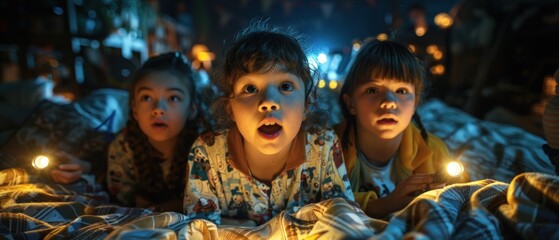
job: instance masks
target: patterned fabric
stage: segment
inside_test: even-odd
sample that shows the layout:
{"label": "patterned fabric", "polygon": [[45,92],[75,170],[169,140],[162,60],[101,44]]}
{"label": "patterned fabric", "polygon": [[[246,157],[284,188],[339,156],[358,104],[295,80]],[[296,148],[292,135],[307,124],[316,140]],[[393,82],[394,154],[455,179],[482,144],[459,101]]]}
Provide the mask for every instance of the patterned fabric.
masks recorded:
{"label": "patterned fabric", "polygon": [[[113,121],[115,114],[119,109],[115,107],[106,107],[107,115],[99,114],[94,116],[84,111],[84,107],[78,103],[66,104],[59,104],[48,101],[43,101],[37,105],[33,112],[23,125],[11,136],[5,144],[0,147],[0,169],[16,168],[27,168],[31,169],[31,159],[40,154],[50,156],[56,151],[61,150],[73,155],[80,159],[90,162],[92,167],[92,172],[99,176],[103,176],[106,163],[105,157],[99,157],[104,155],[107,147],[113,137],[112,128],[117,123]],[[97,119],[102,117],[108,117],[105,119]],[[108,115],[111,111],[114,115]]]}
{"label": "patterned fabric", "polygon": [[[414,173],[434,173],[443,167],[445,162],[451,159],[447,148],[444,142],[429,132],[428,144],[424,141],[419,129],[411,123],[404,131],[401,144],[399,149],[398,156],[395,161],[392,170],[396,177],[395,181],[396,185],[400,182]],[[349,138],[348,148],[344,150],[344,158],[349,174],[351,185],[354,192],[356,201],[359,203],[362,209],[366,209],[369,201],[379,198],[375,191],[362,191],[358,188],[364,184],[360,163],[357,156],[357,151],[354,142],[354,136],[351,130]]]}
{"label": "patterned fabric", "polygon": [[430,132],[442,139],[448,147],[451,153],[463,163],[469,180],[480,180],[488,178],[509,183],[517,174],[525,172],[540,172],[554,175],[555,168],[543,151],[541,147],[546,142],[543,138],[532,134],[524,130],[514,126],[476,119],[459,109],[450,107],[438,100],[433,99],[420,105],[418,109],[425,127]]}
{"label": "patterned fabric", "polygon": [[474,239],[559,239],[559,177],[540,173],[524,173],[516,176],[510,184],[493,180],[484,180],[454,185],[424,193],[388,221],[369,218],[355,205],[341,198],[334,198],[296,208],[286,209],[264,224],[257,227],[216,226],[213,222],[199,219],[190,221],[188,215],[172,212],[155,213],[150,210],[139,208],[125,208],[107,204],[106,194],[98,191],[69,191],[67,186],[29,182],[34,179],[22,169],[0,170],[0,238],[7,239],[197,239]]}
{"label": "patterned fabric", "polygon": [[[233,143],[242,143],[239,131],[234,128],[211,137],[205,136],[200,137],[193,145],[189,157],[189,164],[190,174],[185,193],[184,206],[185,212],[189,217],[209,220],[221,225],[221,217],[244,219],[250,219],[259,224],[264,223],[283,210],[335,197],[341,197],[353,200],[342,157],[340,143],[333,131],[328,131],[318,134],[301,132],[292,145],[292,148],[299,143],[306,154],[299,165],[290,167],[290,162],[284,171],[272,181],[270,186],[251,178],[241,166],[244,161],[232,159],[231,147]],[[243,146],[238,146],[234,148],[238,153]],[[294,157],[289,161],[298,161]],[[301,141],[296,140],[304,137]]]}
{"label": "patterned fabric", "polygon": [[[124,133],[120,133],[110,145],[109,147],[107,177],[107,186],[110,194],[116,197],[118,201],[128,206],[133,206],[138,184],[138,177],[137,168],[134,164],[133,159],[133,154],[128,143],[125,139]],[[170,161],[165,161],[160,164],[165,176],[168,173],[171,166]],[[183,193],[179,192],[177,196]]]}

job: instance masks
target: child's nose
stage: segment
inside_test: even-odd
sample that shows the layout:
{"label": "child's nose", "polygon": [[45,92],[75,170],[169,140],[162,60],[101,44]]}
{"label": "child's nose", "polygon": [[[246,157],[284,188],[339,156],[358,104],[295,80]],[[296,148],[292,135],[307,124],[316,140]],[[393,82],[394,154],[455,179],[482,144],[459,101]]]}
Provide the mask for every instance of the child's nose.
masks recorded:
{"label": "child's nose", "polygon": [[152,115],[155,116],[161,116],[165,115],[166,109],[165,103],[162,101],[157,101],[155,107],[152,111]]}
{"label": "child's nose", "polygon": [[280,94],[272,88],[267,88],[265,92],[264,93],[263,99],[260,105],[259,106],[259,111],[262,112],[271,111],[275,111],[280,109],[280,105],[277,100],[278,96],[276,95]]}
{"label": "child's nose", "polygon": [[279,105],[273,102],[265,101],[267,102],[262,102],[264,103],[260,105],[260,109],[259,107],[260,112],[273,111],[278,110],[280,109]]}
{"label": "child's nose", "polygon": [[381,103],[381,108],[388,109],[396,109],[397,107],[396,98],[395,93],[394,93],[390,91],[386,93],[384,98],[382,102]]}

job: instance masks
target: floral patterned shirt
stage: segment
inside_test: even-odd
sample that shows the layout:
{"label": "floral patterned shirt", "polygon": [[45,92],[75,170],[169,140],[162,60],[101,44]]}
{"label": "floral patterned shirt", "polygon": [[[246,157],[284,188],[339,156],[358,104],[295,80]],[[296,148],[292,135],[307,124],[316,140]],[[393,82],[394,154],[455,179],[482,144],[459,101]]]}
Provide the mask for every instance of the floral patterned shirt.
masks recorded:
{"label": "floral patterned shirt", "polygon": [[[109,193],[117,199],[117,201],[127,206],[134,206],[137,187],[140,183],[138,181],[138,170],[134,163],[133,153],[128,143],[125,139],[125,132],[120,132],[109,146],[108,154],[107,177],[107,186]],[[164,176],[167,176],[171,167],[171,161],[163,161],[160,165],[162,169]],[[181,193],[177,193],[178,196]]]}
{"label": "floral patterned shirt", "polygon": [[300,131],[292,144],[285,170],[281,173],[268,185],[250,177],[243,150],[243,141],[237,127],[219,133],[202,135],[196,140],[191,149],[188,161],[190,171],[184,194],[184,210],[187,217],[210,220],[217,224],[221,224],[221,217],[253,220],[258,224],[262,224],[286,208],[299,207],[311,203],[331,198],[340,197],[353,201],[354,198],[347,175],[340,143],[334,132],[329,130],[318,133],[312,133],[305,131]]}

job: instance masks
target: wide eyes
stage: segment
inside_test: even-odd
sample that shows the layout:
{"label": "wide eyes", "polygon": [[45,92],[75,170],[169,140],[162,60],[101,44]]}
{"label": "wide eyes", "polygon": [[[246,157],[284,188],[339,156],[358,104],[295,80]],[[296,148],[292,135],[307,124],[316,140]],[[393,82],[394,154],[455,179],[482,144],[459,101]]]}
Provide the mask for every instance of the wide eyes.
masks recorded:
{"label": "wide eyes", "polygon": [[[290,92],[294,90],[295,88],[295,87],[294,83],[290,82],[281,82],[283,83],[279,84],[278,89],[279,90],[282,92]],[[259,92],[260,91],[255,85],[249,84],[243,88],[242,93],[254,94]]]}
{"label": "wide eyes", "polygon": [[258,89],[253,85],[248,85],[244,87],[243,92],[246,93],[257,93],[258,91]]}
{"label": "wide eyes", "polygon": [[399,88],[401,89],[396,90],[396,93],[401,94],[407,94],[409,91],[408,90],[404,88]]}
{"label": "wide eyes", "polygon": [[174,95],[170,97],[169,96],[169,100],[173,102],[178,102],[182,100],[182,98],[180,96]]}
{"label": "wide eyes", "polygon": [[279,85],[281,86],[279,87],[281,91],[292,91],[294,90],[294,86],[293,83],[289,82],[285,82]]}
{"label": "wide eyes", "polygon": [[139,97],[140,101],[148,102],[152,100],[152,97],[148,95],[142,95]]}
{"label": "wide eyes", "polygon": [[[152,96],[145,94],[139,96],[139,100],[142,102],[150,102],[154,101],[154,98]],[[167,100],[170,102],[180,102],[182,99],[182,97],[178,95],[172,95],[167,98]]]}
{"label": "wide eyes", "polygon": [[367,88],[365,92],[368,94],[373,94],[378,93],[378,89],[374,88]]}
{"label": "wide eyes", "polygon": [[[372,87],[370,88],[368,88],[364,91],[368,94],[374,94],[379,93],[379,89]],[[410,91],[408,89],[404,88],[400,88],[395,91],[396,94],[408,94]]]}

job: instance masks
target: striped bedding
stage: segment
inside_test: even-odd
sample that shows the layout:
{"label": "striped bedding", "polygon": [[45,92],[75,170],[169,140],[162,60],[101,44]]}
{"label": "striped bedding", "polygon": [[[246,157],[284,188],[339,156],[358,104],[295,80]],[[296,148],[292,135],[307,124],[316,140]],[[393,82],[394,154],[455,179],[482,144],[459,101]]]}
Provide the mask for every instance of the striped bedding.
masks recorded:
{"label": "striped bedding", "polygon": [[423,104],[420,112],[426,127],[447,142],[448,146],[465,165],[471,182],[451,185],[444,188],[427,192],[419,196],[405,208],[389,219],[375,219],[367,217],[355,204],[342,199],[332,199],[298,208],[286,210],[265,224],[255,227],[217,226],[210,222],[199,220],[189,221],[182,213],[168,212],[154,212],[148,209],[122,207],[110,204],[106,192],[92,181],[83,181],[70,185],[47,184],[39,181],[23,169],[13,168],[0,171],[0,239],[240,239],[469,239],[559,239],[559,177],[553,174],[554,168],[540,149],[545,140],[514,127],[477,120],[458,110],[449,107],[438,101],[430,101]]}

